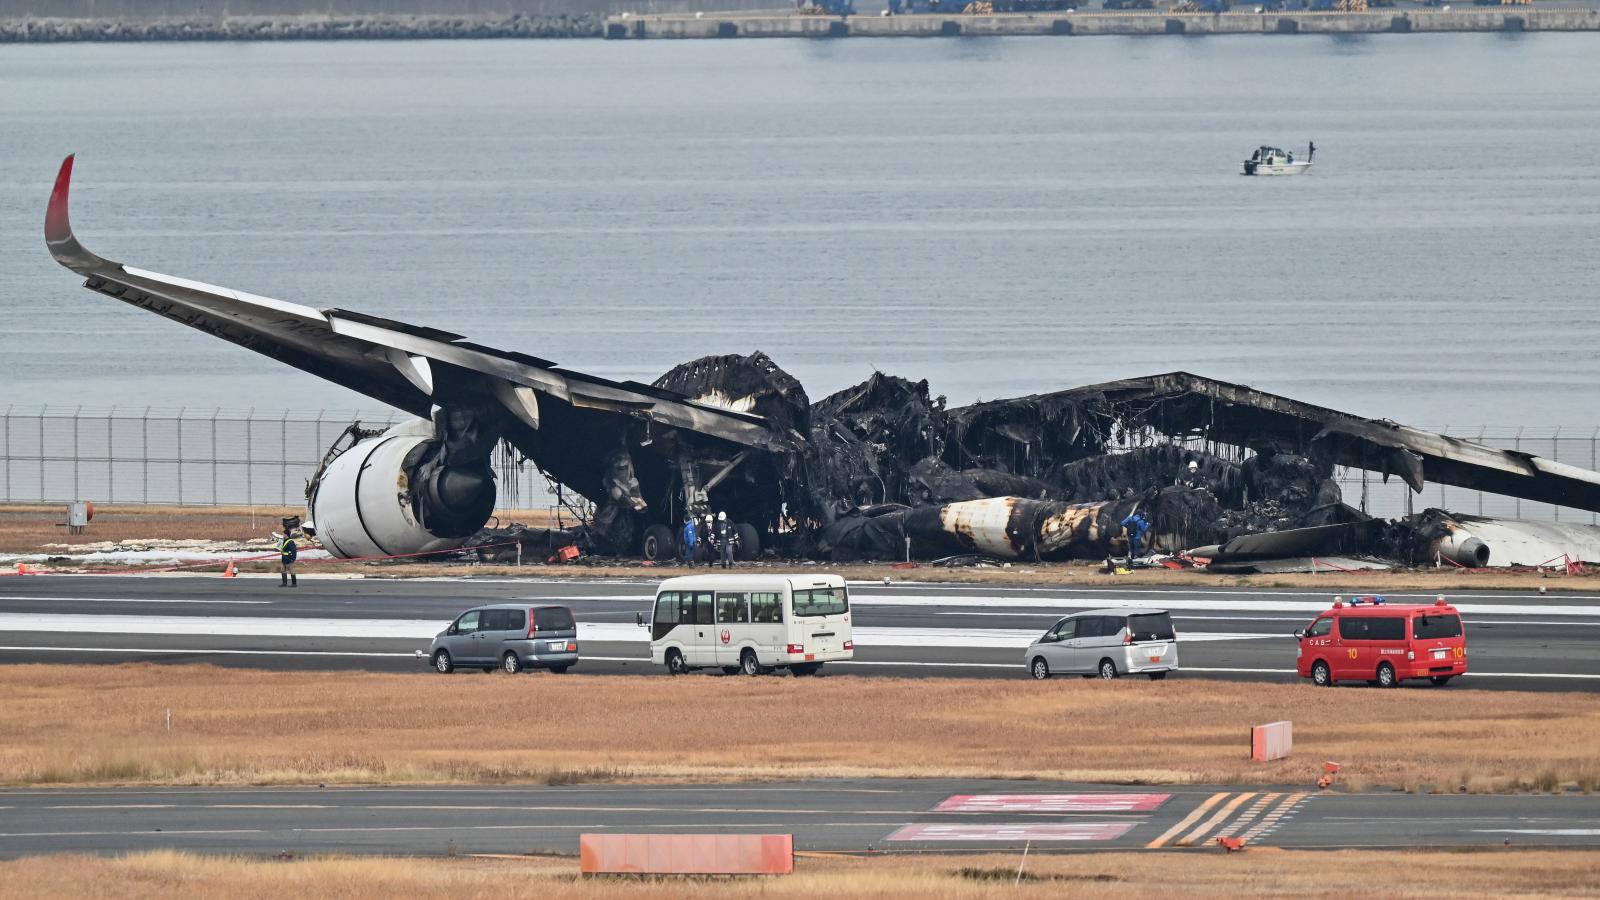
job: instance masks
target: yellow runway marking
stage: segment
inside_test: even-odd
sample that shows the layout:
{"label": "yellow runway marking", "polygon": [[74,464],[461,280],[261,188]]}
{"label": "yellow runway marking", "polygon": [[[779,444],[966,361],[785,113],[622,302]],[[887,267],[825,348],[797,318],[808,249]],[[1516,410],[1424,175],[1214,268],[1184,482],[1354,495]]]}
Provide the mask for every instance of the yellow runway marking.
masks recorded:
{"label": "yellow runway marking", "polygon": [[1248,825],[1259,816],[1274,802],[1284,794],[1278,793],[1268,793],[1263,795],[1242,814],[1227,825],[1227,827],[1217,833],[1216,837],[1230,837]]}
{"label": "yellow runway marking", "polygon": [[1289,795],[1284,801],[1279,804],[1259,822],[1254,825],[1245,835],[1245,839],[1249,841],[1266,832],[1275,829],[1281,821],[1282,817],[1310,795],[1303,792]]}
{"label": "yellow runway marking", "polygon": [[1255,792],[1246,792],[1231,800],[1211,818],[1177,842],[1177,846],[1190,846],[1231,815],[1243,804],[1256,795]]}
{"label": "yellow runway marking", "polygon": [[1175,825],[1169,830],[1147,844],[1146,848],[1153,849],[1165,846],[1167,842],[1190,826],[1220,801],[1228,796],[1228,792],[1219,792],[1208,798],[1186,817]]}

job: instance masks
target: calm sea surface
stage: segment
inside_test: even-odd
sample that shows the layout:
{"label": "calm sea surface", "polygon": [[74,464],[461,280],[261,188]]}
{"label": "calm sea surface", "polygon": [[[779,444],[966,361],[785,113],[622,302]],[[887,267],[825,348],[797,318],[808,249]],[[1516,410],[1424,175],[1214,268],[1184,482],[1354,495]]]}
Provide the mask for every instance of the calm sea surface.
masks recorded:
{"label": "calm sea surface", "polygon": [[[1371,415],[1428,425],[1599,425],[1600,38],[1580,35],[651,42],[469,42],[0,47],[0,355],[11,405],[373,409],[375,402],[90,292],[48,258],[40,234],[47,189],[62,155],[80,152],[72,213],[85,244],[113,259],[316,306],[341,306],[440,327],[605,376],[649,380],[679,361],[710,353],[767,351],[819,397],[881,370],[924,379],[956,404],[1181,368]],[[1262,142],[1302,150],[1317,143],[1315,174],[1293,179],[1242,179],[1237,162]]]}

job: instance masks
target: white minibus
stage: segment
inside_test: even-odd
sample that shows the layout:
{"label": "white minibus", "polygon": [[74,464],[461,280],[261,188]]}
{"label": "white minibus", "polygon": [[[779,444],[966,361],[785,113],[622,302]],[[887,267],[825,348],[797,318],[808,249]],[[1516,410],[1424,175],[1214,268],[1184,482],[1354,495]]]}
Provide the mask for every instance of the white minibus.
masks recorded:
{"label": "white minibus", "polygon": [[798,676],[815,674],[825,662],[852,659],[853,638],[847,589],[843,578],[835,575],[748,575],[691,576],[668,579],[659,586],[650,620],[652,663],[664,665],[675,675],[702,668],[720,668],[726,673],[762,674],[785,667]]}

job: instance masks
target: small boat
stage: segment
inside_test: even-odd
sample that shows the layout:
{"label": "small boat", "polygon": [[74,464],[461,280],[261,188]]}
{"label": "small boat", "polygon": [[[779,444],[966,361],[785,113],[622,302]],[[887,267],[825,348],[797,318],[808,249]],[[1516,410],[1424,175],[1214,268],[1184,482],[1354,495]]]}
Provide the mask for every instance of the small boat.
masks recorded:
{"label": "small boat", "polygon": [[1297,160],[1292,152],[1287,152],[1275,147],[1261,146],[1246,160],[1241,163],[1240,170],[1241,175],[1297,175],[1307,172],[1312,166],[1310,159]]}

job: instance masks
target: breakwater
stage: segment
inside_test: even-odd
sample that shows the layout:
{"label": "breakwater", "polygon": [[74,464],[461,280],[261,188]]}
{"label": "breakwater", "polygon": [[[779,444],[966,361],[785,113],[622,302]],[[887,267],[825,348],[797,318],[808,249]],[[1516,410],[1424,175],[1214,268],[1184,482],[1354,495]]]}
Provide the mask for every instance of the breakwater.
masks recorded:
{"label": "breakwater", "polygon": [[[219,0],[0,0],[0,43],[39,42],[472,38],[577,38],[602,36],[607,15],[665,15],[690,13],[704,4],[693,0]],[[715,6],[730,11],[770,10],[782,0],[716,0]]]}
{"label": "breakwater", "polygon": [[1343,34],[1453,32],[1600,31],[1600,9],[1546,9],[1524,6],[1441,9],[1382,9],[1363,12],[1275,12],[1179,13],[1164,11],[1077,12],[1073,11],[990,14],[859,15],[848,17],[722,13],[662,15],[617,14],[607,18],[604,35],[610,39],[774,37],[937,37],[941,36],[1070,35]]}

